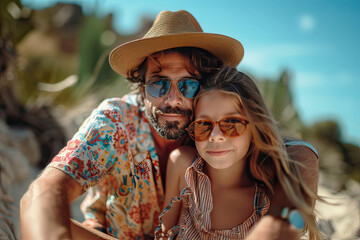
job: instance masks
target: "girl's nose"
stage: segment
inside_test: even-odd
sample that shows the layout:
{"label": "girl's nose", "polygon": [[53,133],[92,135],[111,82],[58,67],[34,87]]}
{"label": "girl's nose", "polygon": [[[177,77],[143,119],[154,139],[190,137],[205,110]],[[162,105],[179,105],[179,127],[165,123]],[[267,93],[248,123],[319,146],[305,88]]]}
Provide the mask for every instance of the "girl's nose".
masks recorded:
{"label": "girl's nose", "polygon": [[213,129],[210,135],[209,140],[211,142],[219,141],[223,141],[225,139],[224,136],[224,135],[220,129],[218,125],[219,124],[216,124]]}

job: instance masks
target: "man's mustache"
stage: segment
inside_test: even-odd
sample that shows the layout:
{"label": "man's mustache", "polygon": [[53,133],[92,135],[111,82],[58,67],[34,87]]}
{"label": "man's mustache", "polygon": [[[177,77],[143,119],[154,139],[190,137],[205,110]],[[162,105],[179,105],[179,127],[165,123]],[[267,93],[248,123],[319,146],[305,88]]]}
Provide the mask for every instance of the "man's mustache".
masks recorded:
{"label": "man's mustache", "polygon": [[167,107],[166,107],[162,109],[157,109],[156,112],[158,114],[173,114],[171,113],[175,114],[190,115],[192,114],[192,110],[190,109],[186,109],[188,110],[181,109],[178,107],[173,108],[169,106]]}

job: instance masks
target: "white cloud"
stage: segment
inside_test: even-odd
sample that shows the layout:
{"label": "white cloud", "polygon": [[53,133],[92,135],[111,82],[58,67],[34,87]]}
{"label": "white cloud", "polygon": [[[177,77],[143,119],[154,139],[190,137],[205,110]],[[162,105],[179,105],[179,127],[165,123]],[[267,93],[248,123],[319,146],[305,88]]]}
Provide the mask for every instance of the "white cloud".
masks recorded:
{"label": "white cloud", "polygon": [[343,72],[330,72],[326,73],[314,72],[309,72],[295,71],[295,78],[297,83],[297,87],[313,87],[326,86],[331,88],[350,87],[356,87],[356,79],[354,75],[353,75],[349,72],[341,71]]}
{"label": "white cloud", "polygon": [[245,52],[244,60],[242,61],[241,66],[242,66],[258,73],[268,73],[277,74],[279,67],[284,67],[283,62],[296,57],[303,56],[309,56],[320,49],[312,46],[302,44],[290,43],[282,43],[280,44],[276,44],[248,47]]}
{"label": "white cloud", "polygon": [[260,52],[256,51],[247,50],[244,57],[243,61],[241,62],[241,66],[252,69],[255,71],[262,70],[266,69],[267,55]]}
{"label": "white cloud", "polygon": [[300,29],[304,31],[309,31],[313,30],[315,26],[315,22],[312,16],[305,14],[301,16],[300,17],[300,22],[299,20],[300,25]]}
{"label": "white cloud", "polygon": [[312,72],[301,72],[297,71],[296,73],[295,71],[295,76],[297,84],[296,83],[297,87],[311,87],[322,86],[327,83],[327,78],[324,74],[320,73]]}

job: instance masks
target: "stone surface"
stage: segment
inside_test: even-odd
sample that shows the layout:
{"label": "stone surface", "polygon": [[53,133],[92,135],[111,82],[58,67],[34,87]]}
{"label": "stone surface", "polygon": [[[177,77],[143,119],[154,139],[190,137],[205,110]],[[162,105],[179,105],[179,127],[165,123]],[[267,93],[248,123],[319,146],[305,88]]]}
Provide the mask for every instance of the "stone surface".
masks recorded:
{"label": "stone surface", "polygon": [[321,185],[319,186],[318,193],[327,203],[317,201],[315,208],[317,215],[319,228],[325,237],[330,240],[331,239],[337,240],[338,239],[350,239],[348,240],[360,239],[360,184],[352,180],[347,181],[348,188],[340,192],[335,192],[332,190]]}

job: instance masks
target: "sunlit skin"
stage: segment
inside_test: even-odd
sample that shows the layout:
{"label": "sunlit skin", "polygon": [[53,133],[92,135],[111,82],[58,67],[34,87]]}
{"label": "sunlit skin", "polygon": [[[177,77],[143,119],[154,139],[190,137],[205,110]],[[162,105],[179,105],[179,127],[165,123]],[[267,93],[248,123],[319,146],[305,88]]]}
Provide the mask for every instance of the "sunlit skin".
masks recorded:
{"label": "sunlit skin", "polygon": [[153,57],[157,58],[161,65],[161,70],[159,73],[159,68],[156,61],[148,60],[147,63],[147,70],[145,76],[145,82],[155,78],[168,78],[172,83],[169,92],[163,97],[155,98],[149,95],[145,89],[143,90],[143,94],[146,94],[144,100],[146,113],[152,125],[163,138],[172,140],[176,140],[185,134],[185,127],[189,124],[193,117],[192,105],[193,101],[192,99],[188,99],[182,96],[176,87],[176,83],[180,80],[186,78],[191,78],[192,76],[188,71],[193,71],[191,68],[189,59],[176,52],[172,53],[168,53],[163,55],[154,55]]}
{"label": "sunlit skin", "polygon": [[[226,169],[236,165],[243,169],[245,162],[243,159],[248,151],[252,137],[250,127],[247,127],[245,131],[241,136],[233,137],[229,137],[224,135],[217,124],[216,124],[209,138],[204,141],[196,142],[196,146],[199,153],[206,161],[208,165],[215,169]],[[231,96],[225,95],[217,90],[213,90],[201,96],[196,106],[195,111],[196,113],[195,120],[203,120],[218,121],[225,117],[235,117],[246,118],[238,110]]]}

